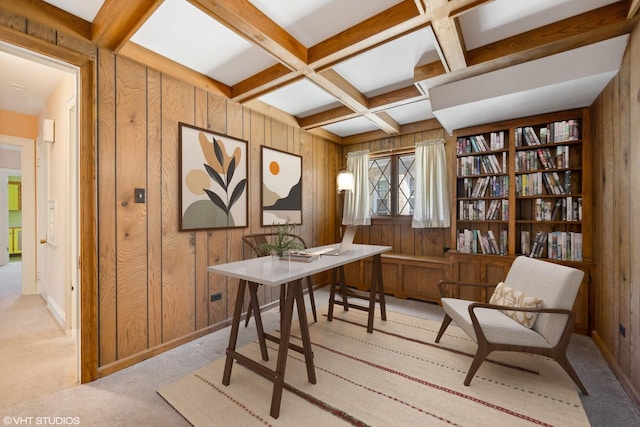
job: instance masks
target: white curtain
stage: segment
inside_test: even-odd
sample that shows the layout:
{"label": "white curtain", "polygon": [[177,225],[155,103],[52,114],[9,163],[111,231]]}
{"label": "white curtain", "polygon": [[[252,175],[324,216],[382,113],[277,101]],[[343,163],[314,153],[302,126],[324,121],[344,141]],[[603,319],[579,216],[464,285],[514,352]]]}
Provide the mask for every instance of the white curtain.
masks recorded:
{"label": "white curtain", "polygon": [[415,201],[412,228],[442,228],[450,226],[449,188],[445,146],[443,140],[417,142],[415,150]]}
{"label": "white curtain", "polygon": [[355,152],[349,153],[347,157],[347,170],[353,174],[354,180],[354,186],[353,191],[345,191],[342,225],[370,225],[371,221],[370,212],[369,178],[368,174],[369,168],[369,150]]}

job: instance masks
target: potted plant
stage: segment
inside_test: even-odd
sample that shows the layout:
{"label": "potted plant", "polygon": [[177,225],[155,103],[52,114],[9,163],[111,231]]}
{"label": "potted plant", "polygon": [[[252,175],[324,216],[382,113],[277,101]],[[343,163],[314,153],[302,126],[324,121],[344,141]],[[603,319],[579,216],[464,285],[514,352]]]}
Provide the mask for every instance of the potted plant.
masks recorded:
{"label": "potted plant", "polygon": [[278,224],[274,224],[271,226],[272,234],[272,239],[270,243],[264,243],[259,246],[259,250],[263,253],[276,255],[281,258],[285,253],[304,249],[304,247],[294,236],[295,227],[290,225],[288,220],[284,223]]}

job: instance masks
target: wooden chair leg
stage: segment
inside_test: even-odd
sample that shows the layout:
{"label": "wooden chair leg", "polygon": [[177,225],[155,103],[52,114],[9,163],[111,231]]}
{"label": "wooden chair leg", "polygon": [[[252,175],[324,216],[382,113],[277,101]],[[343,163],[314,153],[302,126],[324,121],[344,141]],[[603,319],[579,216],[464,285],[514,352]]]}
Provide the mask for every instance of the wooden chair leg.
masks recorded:
{"label": "wooden chair leg", "polygon": [[554,356],[554,358],[570,377],[578,387],[582,391],[583,395],[588,396],[589,394],[586,388],[581,381],[570,363],[566,357],[566,354],[562,354]]}
{"label": "wooden chair leg", "polygon": [[445,331],[449,325],[451,323],[452,319],[449,315],[445,313],[445,316],[443,320],[439,331],[434,342],[439,343],[440,340]]}
{"label": "wooden chair leg", "polygon": [[317,318],[316,307],[315,303],[314,292],[310,276],[306,278],[307,282],[308,290],[310,301],[313,316],[314,322],[317,322]]}
{"label": "wooden chair leg", "polygon": [[469,386],[475,374],[486,358],[491,351],[486,345],[479,343],[478,345],[478,349],[467,374],[464,381],[464,386]]}

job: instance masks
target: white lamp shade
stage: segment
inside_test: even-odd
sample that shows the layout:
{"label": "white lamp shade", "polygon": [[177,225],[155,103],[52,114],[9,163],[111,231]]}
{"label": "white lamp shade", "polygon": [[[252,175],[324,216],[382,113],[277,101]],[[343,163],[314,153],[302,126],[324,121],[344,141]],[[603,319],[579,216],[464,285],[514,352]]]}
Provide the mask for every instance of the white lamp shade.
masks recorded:
{"label": "white lamp shade", "polygon": [[336,180],[337,184],[337,191],[353,191],[354,185],[354,178],[352,173],[346,170],[343,170],[338,173]]}

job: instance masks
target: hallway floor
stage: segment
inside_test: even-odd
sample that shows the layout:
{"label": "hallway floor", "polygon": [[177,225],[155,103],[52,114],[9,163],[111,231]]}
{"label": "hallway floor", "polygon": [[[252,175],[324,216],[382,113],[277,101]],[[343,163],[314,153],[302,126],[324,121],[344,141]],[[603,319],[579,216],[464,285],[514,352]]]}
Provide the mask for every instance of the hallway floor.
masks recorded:
{"label": "hallway floor", "polygon": [[47,309],[46,303],[40,295],[21,295],[21,262],[11,262],[0,267],[0,361],[0,390],[0,408],[7,407],[20,402],[33,399],[60,389],[76,385],[76,347],[74,338],[65,334],[57,324]]}

